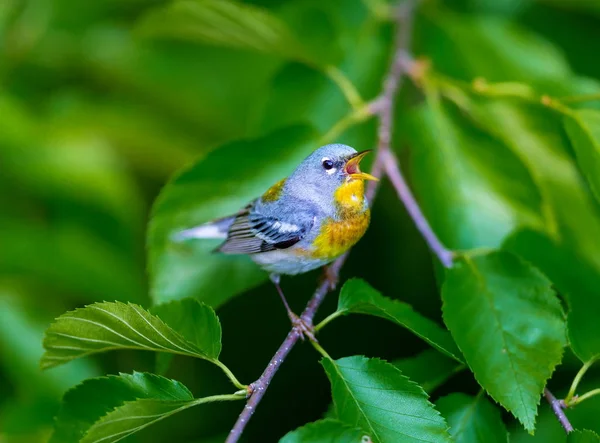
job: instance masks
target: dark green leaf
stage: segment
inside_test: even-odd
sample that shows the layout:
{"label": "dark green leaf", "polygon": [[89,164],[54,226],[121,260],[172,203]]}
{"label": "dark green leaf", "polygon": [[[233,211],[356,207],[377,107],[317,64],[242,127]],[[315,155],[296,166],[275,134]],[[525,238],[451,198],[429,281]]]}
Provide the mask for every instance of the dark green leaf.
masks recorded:
{"label": "dark green leaf", "polygon": [[299,60],[309,60],[309,55],[284,23],[265,9],[228,0],[177,0],[147,14],[140,25],[140,32],[145,35],[173,37],[206,44],[252,50]]}
{"label": "dark green leaf", "polygon": [[303,426],[285,435],[280,441],[280,443],[362,443],[366,440],[362,439],[364,432],[358,428],[354,428],[345,424],[340,421],[329,419],[324,419]]}
{"label": "dark green leaf", "polygon": [[[518,254],[538,267],[550,278],[559,290],[567,296],[569,305],[568,320],[568,335],[571,348],[576,355],[585,363],[600,355],[600,337],[597,326],[600,315],[600,300],[596,288],[600,287],[600,265],[597,261],[576,253],[568,243],[553,240],[544,234],[530,230],[522,230],[517,232],[507,240],[505,247]],[[577,266],[565,266],[566,263],[577,263]]]}
{"label": "dark green leaf", "polygon": [[280,130],[262,138],[230,143],[218,149],[182,173],[164,188],[155,205],[149,233],[150,269],[152,284],[152,296],[157,303],[190,297],[196,298],[214,307],[218,306],[233,296],[264,281],[267,276],[248,257],[217,254],[211,252],[220,242],[212,240],[195,240],[182,244],[174,243],[170,238],[178,232],[213,219],[233,214],[266,191],[274,183],[290,174],[305,157],[316,148],[316,137],[310,128],[296,126]]}
{"label": "dark green leaf", "polygon": [[448,358],[444,355],[436,350],[432,349],[428,349],[413,357],[395,361],[391,363],[398,368],[407,377],[422,387],[424,391],[430,394],[437,388],[446,382],[450,377],[465,367],[453,359]]}
{"label": "dark green leaf", "polygon": [[352,279],[345,283],[341,290],[337,312],[344,315],[354,313],[373,315],[395,323],[409,330],[443,353],[462,363],[462,358],[460,353],[449,333],[433,321],[415,312],[411,306],[403,302],[385,297],[361,279]]}
{"label": "dark green leaf", "polygon": [[[41,363],[43,368],[48,368],[69,362],[73,359],[108,350],[123,349],[133,349],[172,353],[201,358],[216,362],[220,349],[220,325],[216,316],[202,315],[206,323],[201,326],[200,336],[194,336],[194,341],[189,341],[166,324],[159,318],[150,314],[138,305],[117,302],[111,303],[105,302],[95,304],[68,312],[59,317],[48,329],[44,341],[45,352]],[[207,307],[202,307],[197,310],[205,315]],[[218,343],[210,342],[215,339]]]}
{"label": "dark green leaf", "polygon": [[600,437],[595,432],[588,430],[576,430],[570,433],[567,438],[567,443],[600,443]]}
{"label": "dark green leaf", "polygon": [[375,443],[393,442],[397,441],[408,442],[451,442],[446,423],[428,400],[426,394],[419,386],[408,379],[394,366],[381,360],[356,356],[334,360],[326,358],[321,360],[332,386],[332,393],[337,418],[348,425],[360,427]]}
{"label": "dark green leaf", "polygon": [[[189,342],[194,344],[200,349],[207,350],[207,353],[218,358],[221,351],[221,328],[219,320],[214,310],[207,306],[200,303],[194,299],[182,299],[158,305],[152,308],[151,312],[156,315],[180,334]],[[156,355],[159,372],[164,373],[168,368],[173,356],[172,354],[161,353]]]}
{"label": "dark green leaf", "polygon": [[[126,374],[90,379],[70,390],[65,394],[62,405],[55,422],[55,431],[50,443],[79,443],[89,429],[99,428],[94,423],[101,419],[105,422],[107,417],[112,417],[124,408],[125,411],[145,400],[149,405],[156,406],[160,404],[164,406],[177,404],[181,406],[195,402],[193,396],[185,386],[175,380],[171,380],[152,374],[135,372],[131,374]],[[132,418],[121,421],[123,423],[140,423]],[[145,411],[139,410],[141,416],[150,410]],[[86,436],[84,441],[93,441]],[[123,438],[128,434],[122,434]]]}
{"label": "dark green leaf", "polygon": [[492,397],[515,415],[528,431],[533,431],[540,397],[546,382],[561,359],[565,338],[563,314],[558,300],[550,286],[550,281],[534,268],[508,252],[492,252],[488,254],[461,258],[448,272],[442,291],[444,319],[476,378]]}
{"label": "dark green leaf", "polygon": [[202,350],[208,355],[216,359],[219,355],[221,351],[221,326],[218,318],[214,310],[208,306],[201,303],[194,299],[184,299],[161,304],[156,306],[151,309],[152,313],[161,319],[190,343],[194,344],[197,348]]}
{"label": "dark green leaf", "polygon": [[579,110],[572,113],[565,117],[565,126],[570,139],[576,153],[579,166],[584,173],[597,199],[600,200],[600,111],[592,110]]}
{"label": "dark green leaf", "polygon": [[460,393],[455,393],[441,398],[437,400],[436,405],[441,414],[445,417],[450,427],[450,433],[456,443],[508,443],[508,434],[501,417],[500,411],[488,401],[482,393],[475,397]]}

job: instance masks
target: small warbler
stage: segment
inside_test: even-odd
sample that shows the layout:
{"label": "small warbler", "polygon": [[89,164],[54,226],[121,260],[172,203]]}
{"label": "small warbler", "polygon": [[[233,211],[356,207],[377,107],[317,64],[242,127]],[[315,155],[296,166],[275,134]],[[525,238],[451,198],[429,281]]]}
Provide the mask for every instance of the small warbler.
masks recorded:
{"label": "small warbler", "polygon": [[331,144],[320,147],[307,157],[289,177],[278,182],[236,214],[179,232],[175,239],[182,240],[194,238],[222,238],[226,240],[215,250],[227,254],[246,254],[268,273],[282,299],[292,323],[300,328],[305,335],[314,340],[311,327],[291,311],[280,286],[280,274],[293,275],[307,272],[330,263],[354,245],[365,233],[370,221],[370,210],[364,191],[364,180],[378,180],[373,176],[360,170],[359,163],[369,151],[358,152],[350,146],[339,144]]}

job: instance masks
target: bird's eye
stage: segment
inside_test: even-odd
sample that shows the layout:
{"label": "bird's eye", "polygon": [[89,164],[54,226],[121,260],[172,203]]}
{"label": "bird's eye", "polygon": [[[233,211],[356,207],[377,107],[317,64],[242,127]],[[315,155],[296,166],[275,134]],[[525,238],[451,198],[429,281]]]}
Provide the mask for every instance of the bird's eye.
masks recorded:
{"label": "bird's eye", "polygon": [[331,170],[334,166],[334,164],[332,160],[326,158],[322,160],[322,165],[325,170]]}

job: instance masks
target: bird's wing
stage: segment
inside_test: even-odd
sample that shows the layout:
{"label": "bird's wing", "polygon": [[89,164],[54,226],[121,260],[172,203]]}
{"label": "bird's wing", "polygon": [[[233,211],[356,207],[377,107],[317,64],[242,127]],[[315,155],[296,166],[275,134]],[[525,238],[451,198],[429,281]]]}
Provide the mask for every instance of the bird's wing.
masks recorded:
{"label": "bird's wing", "polygon": [[217,250],[221,252],[231,254],[250,254],[271,251],[277,249],[287,249],[302,239],[310,230],[314,224],[314,216],[306,211],[300,211],[289,214],[267,215],[261,212],[257,205],[253,203],[240,212],[229,229],[226,241]]}

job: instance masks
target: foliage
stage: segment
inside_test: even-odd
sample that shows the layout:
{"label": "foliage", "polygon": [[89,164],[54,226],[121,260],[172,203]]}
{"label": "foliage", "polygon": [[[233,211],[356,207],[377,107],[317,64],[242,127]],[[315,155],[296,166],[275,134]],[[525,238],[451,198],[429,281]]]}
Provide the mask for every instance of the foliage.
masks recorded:
{"label": "foliage", "polygon": [[[260,375],[290,327],[267,276],[246,258],[213,254],[214,241],[173,242],[177,231],[235,212],[288,173],[314,148],[329,142],[347,143],[360,150],[377,147],[377,121],[369,105],[378,95],[395,49],[396,3],[379,0],[251,0],[151,0],[82,2],[76,9],[69,0],[10,0],[0,2],[0,377],[0,440],[10,442],[223,441],[243,406],[251,382]],[[453,267],[444,270],[429,251],[385,179],[374,202],[371,228],[350,255],[337,300],[329,294],[317,325],[321,366],[307,342],[290,356],[244,434],[247,441],[317,442],[478,441],[514,441],[598,442],[600,336],[597,327],[600,310],[600,59],[594,56],[600,36],[600,9],[593,1],[527,0],[422,0],[412,16],[412,43],[406,55],[415,58],[396,98],[392,146],[420,206],[439,239],[455,253]],[[315,287],[316,272],[281,282],[294,310],[299,310]],[[546,386],[563,398],[576,431],[566,436],[542,395]]]}

